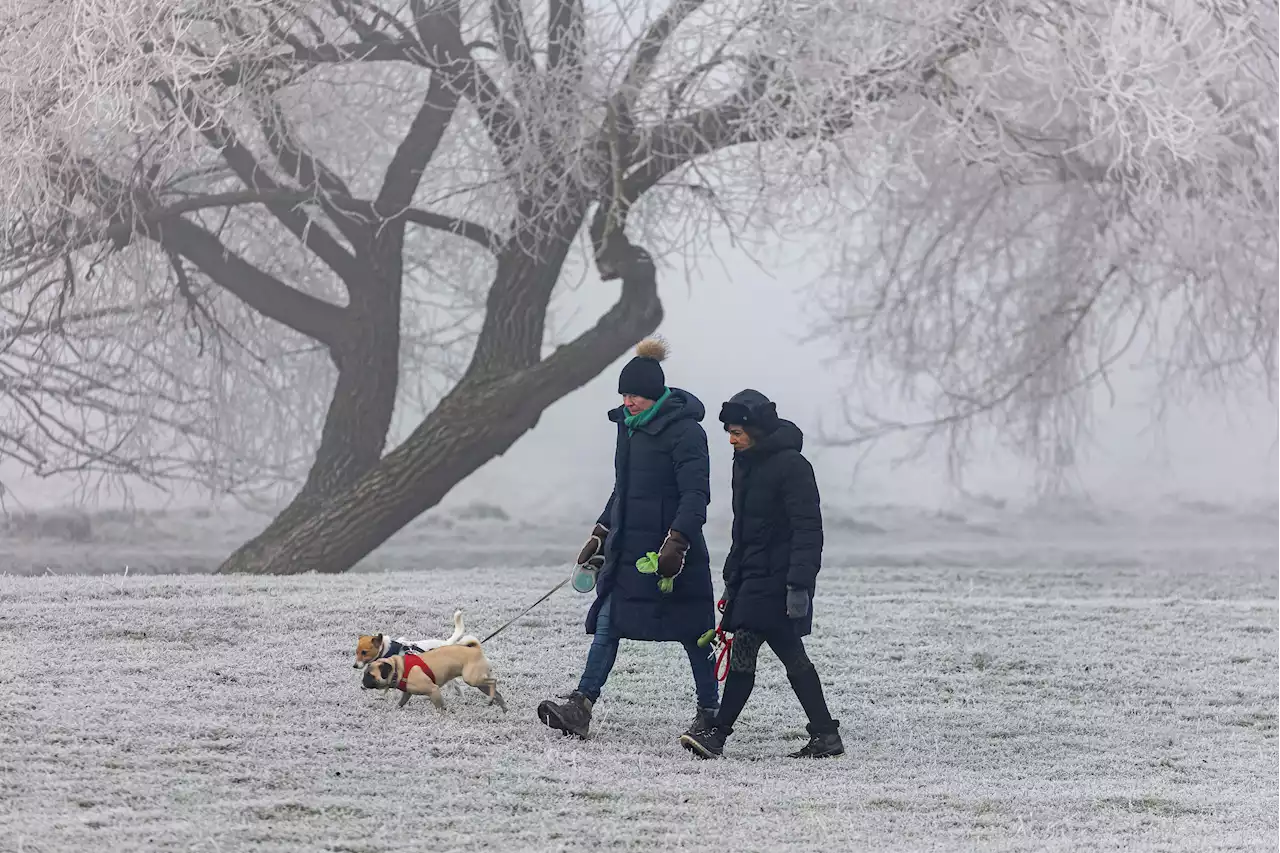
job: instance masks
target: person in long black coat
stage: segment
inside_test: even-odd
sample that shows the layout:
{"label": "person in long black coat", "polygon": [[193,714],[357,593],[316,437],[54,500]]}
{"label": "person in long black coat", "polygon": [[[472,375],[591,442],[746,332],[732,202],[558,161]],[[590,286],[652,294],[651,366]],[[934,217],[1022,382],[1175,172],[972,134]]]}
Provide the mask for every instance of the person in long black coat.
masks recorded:
{"label": "person in long black coat", "polygon": [[726,740],[753,689],[759,648],[766,642],[784,664],[790,683],[808,717],[809,743],[791,757],[831,757],[843,754],[838,721],[831,717],[817,672],[806,652],[801,638],[811,633],[813,602],[822,557],[823,532],[819,492],[812,466],[802,454],[804,433],[793,423],[778,417],[775,405],[759,392],[749,389],[736,394],[722,406],[720,418],[735,450],[732,481],[733,503],[732,546],[724,567],[725,593],[720,605],[723,631],[733,634],[729,667],[720,709],[708,726],[681,736],[682,744],[701,758],[720,757]]}
{"label": "person in long black coat", "polygon": [[[704,727],[718,707],[718,686],[712,654],[697,645],[698,638],[714,626],[714,598],[709,555],[703,532],[710,495],[710,465],[706,433],[700,424],[706,407],[690,392],[668,387],[660,363],[667,353],[661,341],[649,339],[637,346],[637,356],[623,369],[618,386],[624,404],[608,413],[616,425],[615,486],[589,540],[577,559],[578,567],[597,568],[596,597],[586,619],[586,631],[594,637],[578,687],[561,702],[545,701],[538,706],[538,717],[549,727],[586,738],[592,711],[617,657],[619,640],[672,641],[684,644],[694,677],[698,705],[691,731]],[[645,573],[636,566],[651,553],[657,553],[656,573]],[[659,578],[670,582],[669,592],[660,587]]]}

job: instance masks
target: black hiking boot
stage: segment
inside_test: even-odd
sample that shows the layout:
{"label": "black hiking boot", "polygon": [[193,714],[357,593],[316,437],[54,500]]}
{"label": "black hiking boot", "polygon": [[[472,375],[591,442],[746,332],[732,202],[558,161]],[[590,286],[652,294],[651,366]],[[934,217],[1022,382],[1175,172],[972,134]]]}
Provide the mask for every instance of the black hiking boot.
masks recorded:
{"label": "black hiking boot", "polygon": [[566,702],[558,703],[547,700],[539,704],[537,711],[538,717],[545,725],[569,735],[573,735],[583,739],[587,738],[592,717],[593,702],[580,692],[574,691],[566,697]]}
{"label": "black hiking boot", "polygon": [[700,759],[714,759],[722,756],[727,737],[731,732],[714,725],[701,731],[684,733],[679,739],[682,745]]}
{"label": "black hiking boot", "polygon": [[699,707],[693,720],[685,734],[695,734],[712,728],[716,723],[718,708],[705,708]]}
{"label": "black hiking boot", "polygon": [[822,733],[812,733],[808,744],[796,752],[790,753],[789,758],[830,758],[844,755],[845,751],[838,731],[831,731]]}

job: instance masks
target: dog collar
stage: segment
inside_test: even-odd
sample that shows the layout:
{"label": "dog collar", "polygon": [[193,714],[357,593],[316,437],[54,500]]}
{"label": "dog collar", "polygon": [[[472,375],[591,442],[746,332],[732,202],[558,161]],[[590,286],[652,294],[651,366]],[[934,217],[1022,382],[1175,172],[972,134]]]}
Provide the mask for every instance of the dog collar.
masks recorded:
{"label": "dog collar", "polygon": [[423,670],[432,683],[437,683],[432,671],[422,658],[415,654],[406,654],[404,657],[404,669],[401,677],[397,685],[398,690],[405,691],[407,688],[407,679],[414,668],[419,668]]}

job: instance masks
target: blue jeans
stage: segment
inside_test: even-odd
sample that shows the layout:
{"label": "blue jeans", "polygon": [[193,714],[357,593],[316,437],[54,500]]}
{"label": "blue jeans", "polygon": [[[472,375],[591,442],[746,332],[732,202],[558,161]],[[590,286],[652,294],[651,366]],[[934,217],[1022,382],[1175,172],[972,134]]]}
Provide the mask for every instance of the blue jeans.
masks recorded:
{"label": "blue jeans", "polygon": [[[583,673],[577,690],[593,702],[597,701],[604,685],[615,663],[620,639],[611,634],[609,618],[611,601],[606,597],[598,614],[596,629]],[[692,668],[699,708],[715,708],[719,706],[718,684],[715,673],[714,650],[697,646],[696,638],[682,642]]]}

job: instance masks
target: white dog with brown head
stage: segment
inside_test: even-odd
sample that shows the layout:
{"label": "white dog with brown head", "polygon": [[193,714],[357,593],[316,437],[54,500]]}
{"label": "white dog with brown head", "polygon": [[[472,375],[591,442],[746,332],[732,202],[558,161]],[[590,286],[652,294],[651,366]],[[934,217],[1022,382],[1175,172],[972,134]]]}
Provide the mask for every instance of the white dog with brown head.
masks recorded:
{"label": "white dog with brown head", "polygon": [[445,684],[457,678],[485,694],[492,704],[497,704],[505,713],[506,707],[479,641],[474,637],[468,636],[455,645],[444,646],[423,652],[396,655],[374,661],[367,668],[362,679],[362,686],[371,689],[387,689],[394,687],[403,693],[399,704],[402,708],[413,695],[426,695],[436,708],[443,711],[445,707],[440,688]]}

